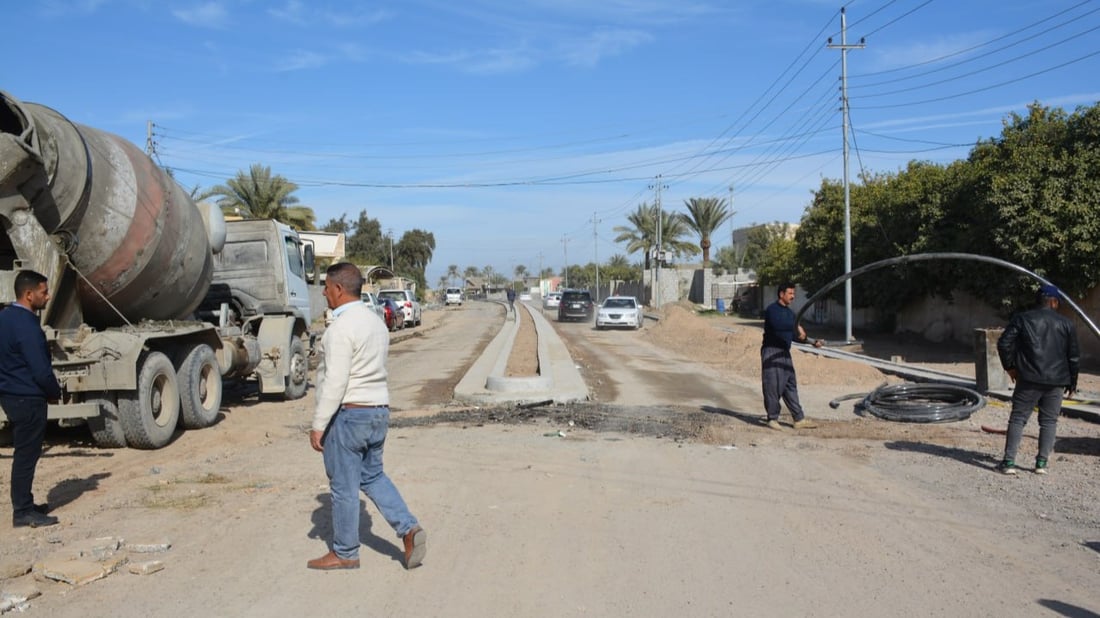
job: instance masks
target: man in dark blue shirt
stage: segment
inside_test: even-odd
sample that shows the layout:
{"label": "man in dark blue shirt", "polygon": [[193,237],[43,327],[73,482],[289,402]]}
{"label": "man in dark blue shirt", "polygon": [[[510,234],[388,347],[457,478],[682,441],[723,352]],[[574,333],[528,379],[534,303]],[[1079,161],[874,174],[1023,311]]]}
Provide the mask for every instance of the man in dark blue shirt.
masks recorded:
{"label": "man in dark blue shirt", "polygon": [[[792,342],[797,337],[798,342],[806,342],[808,338],[803,328],[795,322],[795,315],[790,306],[796,296],[794,283],[781,283],[777,291],[777,301],[766,307],[763,340],[761,350],[762,372],[762,387],[768,427],[781,431],[782,427],[778,421],[780,413],[780,398],[785,402],[794,420],[793,426],[797,429],[812,429],[818,426],[805,417],[799,401],[794,367],[790,351]],[[822,340],[815,340],[813,345],[820,348],[823,344]]]}
{"label": "man in dark blue shirt", "polygon": [[60,400],[61,388],[53,372],[47,342],[36,313],[46,307],[49,297],[46,277],[34,271],[22,270],[17,273],[14,283],[16,302],[0,311],[0,404],[11,426],[14,448],[10,488],[14,527],[37,527],[58,524],[58,518],[46,515],[49,506],[34,504],[32,490],[36,466],[41,454],[47,419],[48,403]]}

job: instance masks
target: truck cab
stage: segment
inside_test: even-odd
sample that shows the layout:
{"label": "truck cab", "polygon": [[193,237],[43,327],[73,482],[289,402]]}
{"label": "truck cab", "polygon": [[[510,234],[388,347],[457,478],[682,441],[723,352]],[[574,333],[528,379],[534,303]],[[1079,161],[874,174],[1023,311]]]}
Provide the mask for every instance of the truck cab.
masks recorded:
{"label": "truck cab", "polygon": [[244,319],[257,315],[292,314],[300,318],[308,325],[312,320],[306,276],[308,271],[312,270],[311,247],[305,244],[294,230],[286,225],[273,220],[240,220],[226,222],[226,240],[222,251],[215,256],[211,296],[230,296],[232,307]]}

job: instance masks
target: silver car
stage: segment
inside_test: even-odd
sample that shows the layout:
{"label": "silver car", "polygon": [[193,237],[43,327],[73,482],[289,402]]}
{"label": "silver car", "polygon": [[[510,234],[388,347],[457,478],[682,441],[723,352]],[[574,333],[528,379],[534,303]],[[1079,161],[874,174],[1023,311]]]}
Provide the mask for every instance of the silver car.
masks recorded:
{"label": "silver car", "polygon": [[597,311],[595,325],[598,330],[609,327],[624,327],[638,329],[642,327],[643,316],[641,307],[634,296],[610,296],[603,301]]}
{"label": "silver car", "polygon": [[559,307],[562,295],[561,291],[556,291],[554,292],[549,292],[543,301],[543,307],[547,309],[556,309]]}

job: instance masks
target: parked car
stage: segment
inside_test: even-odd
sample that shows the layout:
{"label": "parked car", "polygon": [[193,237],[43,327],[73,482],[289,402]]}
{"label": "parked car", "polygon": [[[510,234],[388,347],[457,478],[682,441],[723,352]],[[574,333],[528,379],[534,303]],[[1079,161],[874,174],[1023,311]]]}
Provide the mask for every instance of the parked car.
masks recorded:
{"label": "parked car", "polygon": [[384,298],[379,300],[382,305],[384,314],[383,318],[389,331],[393,332],[404,328],[405,324],[404,313],[397,303],[397,302],[390,298]]}
{"label": "parked car", "polygon": [[572,319],[588,320],[592,318],[594,305],[590,293],[586,290],[568,290],[562,292],[562,296],[558,308],[558,321],[560,322]]}
{"label": "parked car", "polygon": [[638,329],[642,327],[643,314],[640,306],[636,298],[631,296],[613,296],[605,299],[601,304],[596,314],[595,326],[597,330],[608,327],[624,327]]}
{"label": "parked car", "polygon": [[372,292],[363,292],[361,295],[361,300],[376,314],[385,322],[385,311],[382,303]]}
{"label": "parked car", "polygon": [[444,298],[446,307],[452,304],[462,305],[464,300],[464,294],[461,288],[450,287],[452,288],[446,288]]}
{"label": "parked car", "polygon": [[416,326],[420,325],[422,316],[421,306],[411,290],[390,289],[388,290],[382,290],[377,294],[381,298],[389,298],[395,301],[402,310],[404,314],[404,321],[407,325]]}
{"label": "parked car", "polygon": [[543,305],[544,309],[556,309],[559,307],[562,294],[559,290],[553,292],[549,292],[543,300]]}

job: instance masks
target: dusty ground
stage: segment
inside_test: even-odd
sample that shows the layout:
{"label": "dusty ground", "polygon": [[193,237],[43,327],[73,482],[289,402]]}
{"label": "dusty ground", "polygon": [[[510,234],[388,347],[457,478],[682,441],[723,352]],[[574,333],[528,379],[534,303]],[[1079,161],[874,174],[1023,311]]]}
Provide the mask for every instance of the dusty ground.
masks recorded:
{"label": "dusty ground", "polygon": [[[758,325],[672,308],[639,333],[619,333],[627,351],[657,348],[722,387],[750,394],[723,406],[619,405],[613,396],[583,405],[542,408],[463,408],[441,399],[488,336],[459,312],[425,313],[424,329],[391,349],[396,407],[387,452],[387,470],[429,532],[429,554],[423,568],[402,571],[396,540],[373,506],[364,505],[362,570],[337,573],[307,572],[303,562],[324,552],[328,529],[327,491],[319,458],[305,443],[312,402],[260,402],[250,395],[227,402],[222,421],[210,429],[184,433],[161,451],[103,450],[91,446],[83,429],[51,432],[37,484],[65,522],[54,529],[0,529],[0,569],[27,564],[95,537],[114,535],[132,542],[171,541],[162,572],[146,576],[118,573],[82,587],[41,581],[27,614],[47,616],[266,616],[328,614],[455,616],[720,615],[838,616],[1097,616],[1100,604],[1094,581],[1100,572],[1096,425],[1064,417],[1051,475],[1008,478],[990,472],[1004,440],[980,426],[1004,426],[1008,407],[996,401],[964,422],[929,426],[892,423],[856,414],[850,401],[834,411],[825,404],[836,395],[873,388],[886,378],[862,365],[795,353],[806,411],[823,422],[820,430],[776,432],[759,426]],[[965,373],[965,353],[887,342],[868,342],[887,357],[900,354]],[[1022,447],[1022,461],[1034,455],[1036,428],[1032,420]],[[590,357],[581,363],[586,376],[612,374]],[[9,449],[0,449],[0,484],[7,485]],[[0,588],[8,591],[31,580],[8,573]],[[441,355],[452,367],[433,372],[428,359]],[[1081,385],[1094,391],[1092,374]]]}
{"label": "dusty ground", "polygon": [[537,333],[532,319],[528,313],[517,303],[516,307],[517,311],[522,311],[520,322],[506,368],[505,376],[514,377],[526,377],[538,375],[539,370],[537,352]]}

